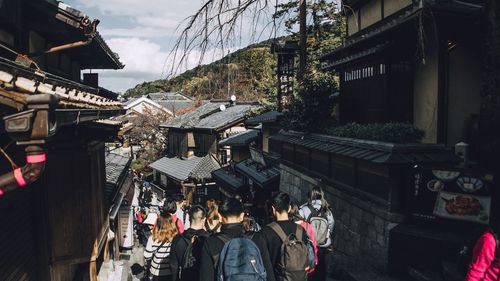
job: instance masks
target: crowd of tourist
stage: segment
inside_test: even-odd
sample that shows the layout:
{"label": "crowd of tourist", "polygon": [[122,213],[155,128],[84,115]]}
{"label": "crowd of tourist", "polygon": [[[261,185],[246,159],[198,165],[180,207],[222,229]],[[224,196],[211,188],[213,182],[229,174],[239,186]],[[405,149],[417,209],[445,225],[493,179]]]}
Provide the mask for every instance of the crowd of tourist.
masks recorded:
{"label": "crowd of tourist", "polygon": [[321,188],[315,186],[309,193],[309,200],[301,205],[293,201],[287,193],[278,193],[271,200],[273,222],[263,226],[259,224],[257,219],[246,209],[240,197],[228,198],[220,202],[212,199],[207,201],[205,206],[195,205],[187,207],[183,196],[179,194],[167,197],[158,211],[145,212],[143,208],[137,212],[137,224],[136,229],[139,241],[144,246],[145,272],[145,280],[188,280],[192,281],[233,280],[292,281],[325,280],[325,255],[331,249],[333,237],[334,218]]}
{"label": "crowd of tourist", "polygon": [[[193,281],[200,280],[207,281],[218,280],[305,281],[326,280],[326,256],[332,249],[333,241],[334,217],[321,187],[314,187],[310,190],[308,201],[301,205],[284,192],[275,195],[270,202],[271,222],[266,225],[261,224],[270,220],[267,216],[263,219],[262,212],[254,211],[254,215],[246,208],[240,197],[229,198],[219,202],[213,199],[207,200],[205,206],[198,205],[188,206],[182,194],[175,194],[160,201],[156,200],[155,195],[149,186],[143,184],[139,196],[139,205],[135,217],[135,228],[139,243],[144,246],[144,280]],[[466,281],[496,281],[500,274],[500,245],[497,230],[490,227],[482,231],[480,236],[461,252],[465,277]],[[157,205],[151,204],[154,200]]]}

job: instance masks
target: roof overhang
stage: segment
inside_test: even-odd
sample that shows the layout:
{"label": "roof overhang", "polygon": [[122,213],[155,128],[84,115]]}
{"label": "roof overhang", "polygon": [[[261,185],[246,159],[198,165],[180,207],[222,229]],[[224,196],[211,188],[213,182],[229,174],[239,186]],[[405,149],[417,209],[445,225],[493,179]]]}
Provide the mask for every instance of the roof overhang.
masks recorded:
{"label": "roof overhang", "polygon": [[[409,6],[358,32],[348,37],[342,46],[327,52],[320,56],[320,60],[327,63],[322,68],[325,70],[329,70],[374,54],[383,50],[392,44],[396,40],[401,39],[401,34],[409,33],[408,27],[413,28],[411,32],[415,32],[413,22],[421,16],[426,16],[422,13],[432,12],[434,17],[437,12],[441,15],[451,15],[457,18],[459,23],[464,18],[479,18],[484,12],[484,1],[468,0],[463,1],[449,0],[438,1],[422,0]],[[360,5],[368,1],[362,0],[357,0],[345,1],[355,5]]]}
{"label": "roof overhang", "polygon": [[237,177],[236,176],[235,174],[230,172],[225,169],[227,168],[222,168],[212,172],[212,177],[217,184],[229,192],[235,194],[245,186],[245,185],[242,179]]}
{"label": "roof overhang", "polygon": [[29,29],[41,34],[50,41],[51,47],[79,42],[88,42],[78,47],[65,49],[60,52],[71,56],[78,59],[80,63],[80,69],[121,69],[125,66],[120,62],[118,55],[112,51],[96,30],[99,20],[92,20],[85,14],[60,2],[56,4],[46,1],[26,1],[31,5],[31,9],[25,9],[26,17],[31,18]]}
{"label": "roof overhang", "polygon": [[319,134],[308,134],[296,132],[288,132],[283,131],[270,137],[270,141],[276,141],[307,148],[358,159],[381,164],[404,164],[409,165],[431,163],[444,163],[457,162],[461,160],[450,150],[443,145],[435,144],[421,144],[417,143],[411,144],[401,144],[367,140],[337,137]]}
{"label": "roof overhang", "polygon": [[0,106],[7,107],[12,114],[4,117],[5,129],[11,138],[21,143],[32,142],[42,143],[50,137],[54,136],[61,127],[71,125],[78,125],[121,114],[125,112],[122,108],[121,103],[104,98],[95,94],[99,90],[43,72],[25,67],[4,59],[0,58]]}
{"label": "roof overhang", "polygon": [[278,168],[273,166],[267,167],[262,167],[262,165],[256,162],[251,159],[247,159],[236,164],[235,166],[235,170],[240,173],[252,179],[255,183],[264,188],[274,183],[279,182],[280,178],[280,173]]}

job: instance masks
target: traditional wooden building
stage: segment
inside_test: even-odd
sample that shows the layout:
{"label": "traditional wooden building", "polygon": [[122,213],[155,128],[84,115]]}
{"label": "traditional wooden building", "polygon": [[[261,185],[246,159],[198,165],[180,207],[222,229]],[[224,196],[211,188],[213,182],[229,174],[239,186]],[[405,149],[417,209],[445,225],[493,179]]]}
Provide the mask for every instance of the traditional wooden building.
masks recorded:
{"label": "traditional wooden building", "polygon": [[134,240],[133,235],[133,224],[129,223],[133,215],[132,204],[135,188],[133,181],[133,177],[130,171],[131,158],[113,153],[106,153],[105,159],[106,169],[106,187],[105,192],[107,203],[110,207],[109,215],[110,223],[110,229],[114,234],[114,239],[108,242],[107,246],[109,247],[108,251],[112,260],[118,260],[120,257],[120,251],[124,248],[131,248]]}
{"label": "traditional wooden building", "polygon": [[36,1],[6,0],[0,4],[0,115],[3,120],[0,125],[0,204],[2,229],[0,244],[0,280],[96,280],[99,267],[104,258],[104,248],[109,227],[109,203],[106,199],[104,142],[116,139],[121,129],[120,125],[101,120],[123,113],[121,103],[108,99],[117,95],[98,87],[81,84],[81,69],[118,69],[124,67],[96,31],[98,20],[91,20],[84,14],[60,2],[40,0]]}
{"label": "traditional wooden building", "polygon": [[[445,276],[445,280],[462,280],[455,264],[461,246],[468,241],[473,230],[497,222],[498,185],[493,166],[485,164],[476,154],[480,140],[479,118],[483,102],[481,90],[485,79],[481,64],[484,59],[482,43],[486,34],[487,1],[342,0],[347,26],[347,38],[342,46],[327,53],[322,57],[325,71],[335,71],[340,76],[339,118],[341,123],[382,123],[397,122],[410,123],[426,133],[422,144],[398,144],[283,131],[270,137],[269,150],[281,156],[281,177],[280,188],[305,201],[308,189],[316,184],[323,187],[333,208],[336,221],[334,256],[338,258],[335,263],[341,266],[356,280],[378,280],[383,275],[390,274],[413,280],[439,280],[435,276]],[[459,213],[453,209],[463,197],[475,203],[476,209],[467,208]]]}
{"label": "traditional wooden building", "polygon": [[226,197],[240,196],[263,225],[267,223],[268,203],[269,198],[279,190],[280,180],[279,161],[277,156],[268,153],[269,134],[279,127],[279,119],[283,114],[276,111],[270,111],[250,118],[245,121],[248,130],[219,142],[219,146],[224,147],[230,147],[232,157],[229,165],[226,166],[212,172],[212,176],[219,187],[222,194]]}
{"label": "traditional wooden building", "polygon": [[234,103],[226,101],[210,101],[194,110],[179,116],[161,125],[160,128],[168,129],[168,155],[151,164],[154,171],[154,183],[164,189],[169,193],[182,191],[190,198],[195,190],[194,201],[203,201],[206,197],[219,198],[219,191],[215,188],[212,178],[211,172],[227,164],[231,156],[226,149],[219,149],[219,142],[231,135],[245,130],[244,123],[253,109],[258,109],[258,103]]}
{"label": "traditional wooden building", "polygon": [[347,39],[342,46],[327,53],[322,58],[325,62],[324,70],[334,70],[340,74],[340,119],[342,123],[356,122],[360,123],[409,122],[426,132],[424,143],[441,143],[452,146],[461,141],[473,141],[473,127],[478,118],[481,100],[481,46],[478,42],[484,42],[484,1],[441,1],[381,0],[371,1],[353,0],[344,2],[347,25]]}

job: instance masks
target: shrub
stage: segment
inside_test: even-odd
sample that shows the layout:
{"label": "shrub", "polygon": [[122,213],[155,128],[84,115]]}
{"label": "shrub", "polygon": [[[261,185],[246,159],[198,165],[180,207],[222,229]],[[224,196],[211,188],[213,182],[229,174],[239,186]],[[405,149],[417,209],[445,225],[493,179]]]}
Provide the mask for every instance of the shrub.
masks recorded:
{"label": "shrub", "polygon": [[145,163],[143,161],[137,160],[133,160],[130,166],[132,169],[140,171],[143,171],[145,167]]}
{"label": "shrub", "polygon": [[330,135],[339,137],[363,139],[368,140],[398,143],[417,143],[421,141],[425,135],[425,132],[416,128],[412,124],[404,123],[363,124],[351,123],[346,125],[329,128],[325,130],[325,133]]}

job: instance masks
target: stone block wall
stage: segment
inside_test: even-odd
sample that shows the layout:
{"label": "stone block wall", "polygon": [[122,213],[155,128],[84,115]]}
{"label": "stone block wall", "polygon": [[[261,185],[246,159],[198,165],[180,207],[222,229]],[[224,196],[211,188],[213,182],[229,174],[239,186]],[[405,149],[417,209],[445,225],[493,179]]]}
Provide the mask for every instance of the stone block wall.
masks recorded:
{"label": "stone block wall", "polygon": [[373,270],[380,272],[385,272],[388,258],[389,231],[403,220],[403,216],[389,211],[389,205],[384,206],[369,201],[360,199],[344,188],[339,188],[330,184],[326,184],[319,179],[296,170],[281,163],[281,173],[280,190],[288,193],[302,203],[306,202],[307,194],[311,187],[319,184],[323,187],[335,218],[334,243],[334,251],[339,266],[356,271],[365,270],[367,265]]}

